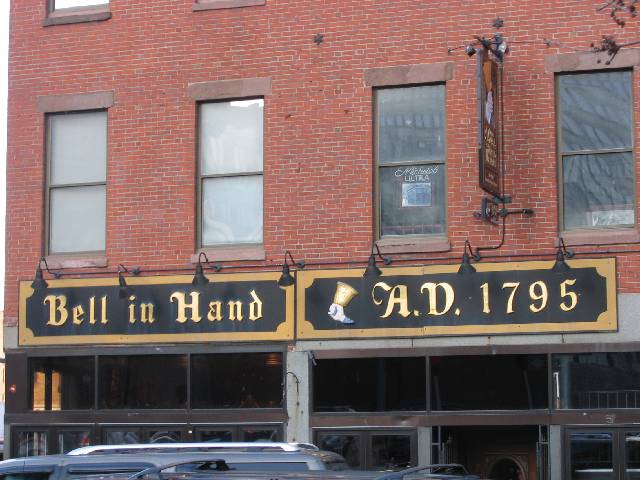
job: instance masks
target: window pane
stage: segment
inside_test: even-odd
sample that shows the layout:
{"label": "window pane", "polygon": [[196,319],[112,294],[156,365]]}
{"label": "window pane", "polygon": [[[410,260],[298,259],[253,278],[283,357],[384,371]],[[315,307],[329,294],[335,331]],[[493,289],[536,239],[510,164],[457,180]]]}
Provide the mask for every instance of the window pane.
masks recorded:
{"label": "window pane", "polygon": [[625,472],[627,480],[635,480],[639,478],[640,474],[640,432],[635,432],[631,433],[626,433],[625,438],[626,456],[625,454],[626,461]]}
{"label": "window pane", "polygon": [[279,430],[275,428],[268,429],[264,428],[258,428],[254,429],[246,429],[242,431],[242,442],[260,442],[279,441]]}
{"label": "window pane", "polygon": [[372,468],[378,470],[399,470],[407,468],[411,466],[411,437],[408,435],[373,435],[371,439],[372,449]]}
{"label": "window pane", "polygon": [[613,449],[613,434],[605,432],[603,433],[570,433],[571,465],[571,480],[591,479],[596,480],[606,480],[614,478],[613,471],[613,461],[612,457]]}
{"label": "window pane", "polygon": [[213,354],[192,355],[191,359],[192,371],[192,404],[193,408],[282,408],[283,386],[282,354],[277,352],[263,353]]}
{"label": "window pane", "polygon": [[564,217],[565,229],[587,227],[633,225],[635,204],[634,160],[632,152],[591,155],[583,155],[567,156],[563,158]]}
{"label": "window pane", "polygon": [[416,235],[445,233],[445,168],[443,164],[423,164],[400,167],[385,167],[380,169],[381,235]]}
{"label": "window pane", "polygon": [[200,106],[200,155],[201,171],[202,175],[262,171],[263,159],[263,107],[264,101],[260,99],[254,99],[219,103],[205,103]]}
{"label": "window pane", "polygon": [[233,434],[231,430],[197,430],[197,437],[198,441],[205,442],[229,442],[233,441]]}
{"label": "window pane", "polygon": [[565,75],[559,76],[561,147],[562,152],[630,147],[632,146],[631,93],[631,71],[620,71]]}
{"label": "window pane", "polygon": [[426,374],[425,359],[421,357],[401,357],[397,358],[327,359],[317,360],[314,370],[314,411],[363,411],[367,412],[384,411],[414,411],[426,409]]}
{"label": "window pane", "polygon": [[431,377],[432,409],[448,411],[463,410],[506,410],[547,408],[547,395],[548,389],[546,355],[493,355],[489,356],[465,356],[431,357]]}
{"label": "window pane", "polygon": [[443,160],[445,144],[444,85],[420,86],[419,87],[378,90],[376,94],[377,108],[378,143],[378,164],[384,164],[394,162],[410,162],[430,160]]}
{"label": "window pane", "polygon": [[556,408],[569,409],[589,409],[640,408],[640,353],[604,353],[553,355],[553,361],[554,381],[556,390]]}
{"label": "window pane", "polygon": [[324,434],[319,436],[318,447],[322,450],[332,451],[339,454],[344,457],[349,467],[355,469],[359,469],[361,466],[361,454],[362,448],[360,435],[346,434]]}
{"label": "window pane", "polygon": [[153,430],[148,432],[148,443],[171,443],[180,442],[182,435],[180,431],[158,430]]}
{"label": "window pane", "polygon": [[62,431],[58,432],[59,453],[65,454],[74,449],[81,447],[87,446],[91,444],[90,437],[90,430],[85,430],[83,431]]}
{"label": "window pane", "polygon": [[54,8],[57,9],[76,7],[100,5],[109,3],[109,0],[55,0],[54,4],[55,4]]}
{"label": "window pane", "polygon": [[140,432],[136,431],[118,431],[114,430],[112,431],[107,431],[106,434],[105,443],[109,445],[130,444],[136,444],[140,443]]}
{"label": "window pane", "polygon": [[263,236],[263,179],[261,175],[250,176],[219,178],[208,178],[203,181],[202,202],[202,245],[208,245],[239,243],[261,243]]}
{"label": "window pane", "polygon": [[57,410],[90,409],[94,407],[94,357],[61,357],[57,358],[29,358],[29,363],[31,379],[31,410]]}
{"label": "window pane", "polygon": [[149,356],[107,356],[99,358],[100,398],[100,408],[114,409],[123,408],[186,408],[186,395],[187,359],[186,355],[151,355]]}
{"label": "window pane", "polygon": [[51,171],[50,185],[81,183],[104,182],[106,178],[107,128],[107,115],[105,111],[95,112],[54,115],[50,116],[51,153],[50,151]]}
{"label": "window pane", "polygon": [[105,186],[99,184],[98,186],[72,187],[52,189],[50,193],[50,237],[49,252],[54,253],[104,251],[106,231],[105,223],[106,213],[106,201]]}
{"label": "window pane", "polygon": [[18,433],[18,440],[17,438],[18,446],[17,457],[22,457],[42,455],[47,455],[47,433],[39,431],[22,431]]}

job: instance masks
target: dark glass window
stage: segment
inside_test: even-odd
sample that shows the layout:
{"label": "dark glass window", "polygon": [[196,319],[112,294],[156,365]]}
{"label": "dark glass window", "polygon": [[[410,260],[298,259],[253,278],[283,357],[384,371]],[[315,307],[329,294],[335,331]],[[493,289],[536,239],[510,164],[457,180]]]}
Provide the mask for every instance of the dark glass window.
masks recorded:
{"label": "dark glass window", "polygon": [[358,469],[362,468],[362,455],[363,451],[362,444],[362,434],[340,433],[322,433],[318,435],[317,444],[320,449],[337,453],[344,458],[349,468],[354,469]]}
{"label": "dark glass window", "polygon": [[95,384],[94,357],[66,357],[52,358],[29,358],[31,382],[30,405],[31,410],[56,410],[89,409],[94,408],[94,392]]}
{"label": "dark glass window", "polygon": [[17,434],[17,441],[16,456],[21,457],[47,455],[47,451],[48,433],[41,431],[19,431]]}
{"label": "dark glass window", "polygon": [[445,233],[445,99],[445,87],[441,84],[404,88],[379,89],[376,93],[376,127],[379,197],[379,224],[380,236],[440,234]]}
{"label": "dark glass window", "polygon": [[563,229],[632,226],[635,222],[635,166],[633,150],[632,87],[632,75],[630,71],[601,72],[561,75],[558,79],[559,101],[559,144],[563,184]]}
{"label": "dark glass window", "polygon": [[173,409],[186,407],[187,389],[186,385],[187,373],[187,355],[149,355],[147,356],[109,356],[99,357],[100,397],[100,408],[113,409],[129,408],[133,409],[156,408],[168,408]]}
{"label": "dark glass window", "polygon": [[623,408],[640,408],[640,352],[614,353],[562,354],[553,356],[553,368],[555,407],[563,409],[600,409]]}
{"label": "dark glass window", "polygon": [[548,390],[547,375],[547,361],[545,355],[493,355],[489,356],[465,356],[431,357],[431,394],[433,410],[503,410],[547,408],[547,394]]}
{"label": "dark glass window", "polygon": [[425,359],[421,357],[402,357],[396,358],[332,359],[319,359],[314,369],[313,384],[315,411],[360,411],[364,412],[387,411],[413,411],[426,409],[426,374]]}
{"label": "dark glass window", "polygon": [[601,432],[588,433],[570,433],[571,469],[571,479],[594,478],[601,480],[614,479],[613,462],[613,434],[608,432]]}
{"label": "dark glass window", "polygon": [[399,470],[411,467],[411,435],[372,435],[371,440],[371,449],[372,453],[371,466],[376,470]]}
{"label": "dark glass window", "polygon": [[60,430],[58,433],[58,443],[59,453],[64,454],[76,448],[87,446],[91,444],[90,430]]}
{"label": "dark glass window", "polygon": [[283,377],[282,354],[277,351],[267,353],[241,353],[192,355],[191,359],[192,381],[191,390],[192,408],[281,408],[283,404]]}

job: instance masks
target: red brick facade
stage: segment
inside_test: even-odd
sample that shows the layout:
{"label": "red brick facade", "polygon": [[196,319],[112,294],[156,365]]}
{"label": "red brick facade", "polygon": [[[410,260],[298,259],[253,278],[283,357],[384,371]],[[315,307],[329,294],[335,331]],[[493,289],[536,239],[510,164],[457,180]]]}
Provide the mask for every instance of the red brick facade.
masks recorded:
{"label": "red brick facade", "polygon": [[[633,20],[623,32],[603,13],[595,12],[601,2],[565,1],[531,2],[316,0],[297,1],[273,0],[239,8],[194,9],[193,0],[110,0],[108,20],[45,26],[47,0],[11,0],[7,183],[7,258],[5,300],[5,323],[16,324],[18,280],[31,278],[39,257],[43,254],[44,113],[39,106],[40,97],[113,91],[113,105],[108,110],[108,146],[106,267],[95,261],[93,271],[115,271],[116,264],[139,265],[145,270],[191,267],[196,245],[196,103],[189,95],[189,85],[199,82],[261,78],[271,79],[271,92],[265,96],[264,213],[264,266],[276,270],[286,249],[309,262],[365,262],[374,237],[373,91],[365,82],[367,71],[374,68],[451,62],[451,79],[446,81],[447,181],[447,238],[438,245],[423,242],[392,248],[420,252],[406,257],[438,257],[437,263],[458,263],[466,238],[475,246],[498,243],[500,230],[473,218],[483,194],[478,185],[475,62],[459,49],[448,55],[448,48],[467,44],[476,36],[493,35],[492,20],[498,15],[506,21],[502,32],[511,48],[504,65],[505,192],[513,196],[513,208],[534,208],[534,217],[509,216],[506,243],[497,255],[548,253],[551,260],[559,233],[553,73],[545,65],[545,55],[587,51],[591,42],[611,32],[622,40],[635,38],[639,28]],[[640,292],[639,254],[618,254],[619,292]],[[638,233],[625,231],[619,236],[594,237],[595,246],[578,247],[578,251],[637,250]],[[637,65],[636,54],[623,52],[617,60],[626,66]],[[637,72],[633,77],[637,111],[640,88]],[[545,47],[544,39],[556,39],[561,46]],[[312,41],[317,33],[325,35],[322,44]]]}

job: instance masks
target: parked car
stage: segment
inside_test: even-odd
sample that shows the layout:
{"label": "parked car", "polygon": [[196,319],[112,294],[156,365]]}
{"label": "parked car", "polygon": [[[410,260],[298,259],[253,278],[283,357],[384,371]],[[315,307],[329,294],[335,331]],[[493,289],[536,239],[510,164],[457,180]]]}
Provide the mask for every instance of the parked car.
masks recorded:
{"label": "parked car", "polygon": [[[97,474],[133,474],[150,467],[157,467],[178,461],[186,464],[211,460],[224,461],[231,468],[237,471],[278,471],[285,472],[300,471],[341,471],[349,468],[343,458],[333,452],[311,451],[274,452],[270,451],[246,452],[238,451],[198,452],[182,452],[162,453],[140,450],[136,453],[128,453],[81,455],[61,455],[41,456],[12,459],[0,462],[0,478],[10,478],[10,480],[60,480],[79,477],[85,477]],[[185,465],[184,469],[187,473],[189,468]]]}
{"label": "parked car", "polygon": [[376,480],[434,480],[438,479],[449,480],[480,480],[479,476],[470,474],[464,466],[459,464],[433,464],[414,467],[395,472],[391,472],[383,475],[376,478]]}

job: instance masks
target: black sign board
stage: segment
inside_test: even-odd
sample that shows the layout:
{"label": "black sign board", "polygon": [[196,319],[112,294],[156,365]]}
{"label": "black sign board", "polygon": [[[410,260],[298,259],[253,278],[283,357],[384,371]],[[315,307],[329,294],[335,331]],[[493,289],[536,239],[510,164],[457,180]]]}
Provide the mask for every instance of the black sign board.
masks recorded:
{"label": "black sign board", "polygon": [[501,168],[499,117],[501,105],[499,78],[498,72],[499,66],[491,57],[487,49],[483,48],[478,50],[477,65],[478,96],[479,106],[478,112],[479,138],[479,182],[482,189],[497,197],[501,197]]}
{"label": "black sign board", "polygon": [[459,265],[385,268],[381,277],[362,277],[362,270],[298,271],[297,335],[298,339],[335,338],[410,337],[419,336],[595,331],[613,331],[617,330],[615,259],[585,259],[569,261],[570,271],[562,274],[551,272],[553,261],[539,261],[508,263],[476,263],[476,273],[458,274]]}
{"label": "black sign board", "polygon": [[49,288],[33,291],[30,281],[20,282],[19,345],[85,344],[165,342],[194,342],[280,340],[292,340],[294,328],[294,286],[282,288],[276,283],[281,274],[271,272],[252,274],[218,274],[211,276],[209,285],[191,286],[192,276],[167,276],[126,278],[132,289],[131,296],[120,298],[117,278],[48,280]]}

